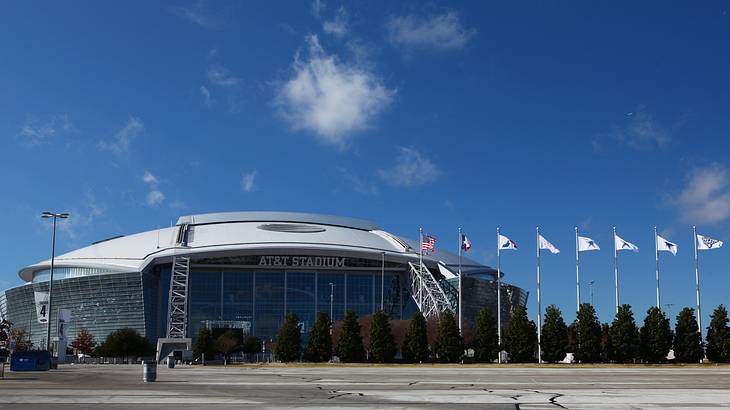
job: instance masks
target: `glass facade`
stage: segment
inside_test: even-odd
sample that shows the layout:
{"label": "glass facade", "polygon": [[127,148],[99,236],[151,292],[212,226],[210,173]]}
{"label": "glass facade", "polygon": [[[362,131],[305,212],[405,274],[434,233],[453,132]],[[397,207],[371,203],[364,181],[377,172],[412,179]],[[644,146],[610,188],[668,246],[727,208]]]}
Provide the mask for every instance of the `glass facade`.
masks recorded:
{"label": "glass facade", "polygon": [[[56,281],[54,271],[53,304],[50,320],[52,324],[56,322],[58,309],[63,308],[72,310],[72,319],[69,329],[69,337],[74,337],[82,327],[90,331],[98,342],[103,341],[110,332],[127,327],[137,329],[142,335],[146,335],[145,322],[144,301],[142,287],[142,278],[140,273],[125,273],[68,278]],[[46,324],[38,324],[35,306],[34,291],[48,292],[48,282],[43,283],[32,283],[9,289],[5,291],[7,318],[13,322],[15,327],[24,328],[28,331],[35,346],[45,346],[46,334]]]}
{"label": "glass facade", "polygon": [[[334,321],[343,319],[346,310],[351,309],[361,316],[372,314],[382,306],[392,319],[408,319],[418,310],[409,292],[409,275],[402,265],[386,266],[385,276],[380,269],[368,266],[368,260],[357,260],[361,266],[322,270],[261,268],[220,265],[192,265],[190,279],[188,335],[194,339],[202,325],[217,329],[233,327],[266,340],[274,339],[287,313],[295,313],[299,318],[304,340],[311,329],[318,312],[332,313]],[[153,341],[166,335],[170,268],[168,264],[154,266],[143,273],[126,273],[81,275],[82,271],[69,270],[63,278],[54,282],[54,307],[51,320],[55,322],[58,308],[70,308],[72,312],[71,335],[75,335],[81,328],[87,328],[100,343],[112,331],[126,327],[134,328]],[[0,292],[0,314],[29,331],[35,344],[41,345],[45,337],[45,326],[37,323],[33,291],[47,291],[48,282],[28,284]],[[472,326],[480,308],[489,307],[496,318],[496,282],[485,277],[464,277],[464,315]],[[526,304],[527,292],[519,288],[503,283],[501,308],[505,327],[515,307]],[[456,287],[456,279],[450,279],[451,284]]]}
{"label": "glass facade", "polygon": [[[497,316],[497,281],[483,275],[467,276],[462,277],[462,301],[463,305],[462,310],[466,326],[474,327],[476,324],[476,319],[480,310],[486,307],[496,322]],[[526,305],[529,293],[521,288],[501,282],[501,305],[502,327],[505,332],[509,324],[509,320],[517,307]],[[448,280],[454,287],[458,288],[458,277]]]}
{"label": "glass facade", "polygon": [[287,313],[294,313],[298,316],[304,336],[310,331],[318,312],[330,313],[331,308],[335,320],[341,320],[346,310],[351,309],[361,316],[371,314],[380,308],[380,285],[385,288],[384,306],[392,317],[400,319],[403,308],[400,295],[403,285],[404,273],[387,272],[381,284],[381,273],[368,271],[344,272],[336,271],[264,270],[252,271],[227,269],[216,271],[194,269],[191,273],[191,281],[189,334],[194,337],[202,326],[211,324],[215,327],[217,321],[227,325],[230,321],[243,323],[242,328],[262,339],[274,339]]}

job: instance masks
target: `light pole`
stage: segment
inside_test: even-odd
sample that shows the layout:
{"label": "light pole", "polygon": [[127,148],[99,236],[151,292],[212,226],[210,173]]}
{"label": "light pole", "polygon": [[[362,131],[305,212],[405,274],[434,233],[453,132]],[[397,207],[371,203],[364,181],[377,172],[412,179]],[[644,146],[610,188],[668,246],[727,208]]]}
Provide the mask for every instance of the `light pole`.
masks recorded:
{"label": "light pole", "polygon": [[384,264],[385,252],[381,252],[381,299],[380,303],[381,305],[380,310],[384,312]]}
{"label": "light pole", "polygon": [[46,335],[46,347],[50,353],[52,344],[51,339],[51,320],[53,289],[53,281],[55,258],[56,227],[56,223],[58,218],[65,219],[70,215],[67,213],[54,213],[46,211],[41,214],[42,218],[53,218],[52,241],[52,251],[50,271],[49,285],[48,308],[47,330]]}
{"label": "light pole", "polygon": [[[330,337],[332,337],[333,331],[334,320],[333,315],[333,298],[334,283],[330,282],[329,284],[330,288]],[[331,352],[331,360],[330,360],[332,363],[333,359],[334,352],[332,349]]]}

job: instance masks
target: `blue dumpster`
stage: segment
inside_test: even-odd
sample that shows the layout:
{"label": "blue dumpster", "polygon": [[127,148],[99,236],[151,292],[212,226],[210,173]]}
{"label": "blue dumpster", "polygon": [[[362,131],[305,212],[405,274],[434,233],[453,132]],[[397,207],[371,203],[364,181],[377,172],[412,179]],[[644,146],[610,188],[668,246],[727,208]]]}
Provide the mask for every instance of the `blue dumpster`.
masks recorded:
{"label": "blue dumpster", "polygon": [[50,369],[51,365],[51,354],[47,351],[30,351],[26,352],[15,352],[10,357],[10,371],[46,371]]}

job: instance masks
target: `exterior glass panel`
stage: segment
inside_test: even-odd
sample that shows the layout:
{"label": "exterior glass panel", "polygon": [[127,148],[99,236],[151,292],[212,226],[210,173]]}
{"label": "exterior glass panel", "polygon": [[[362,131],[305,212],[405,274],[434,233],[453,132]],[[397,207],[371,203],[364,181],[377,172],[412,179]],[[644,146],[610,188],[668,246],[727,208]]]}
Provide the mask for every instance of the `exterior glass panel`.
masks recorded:
{"label": "exterior glass panel", "polygon": [[222,292],[223,302],[223,320],[248,322],[250,326],[253,319],[253,272],[224,271],[223,274]]}
{"label": "exterior glass panel", "polygon": [[253,332],[259,337],[267,339],[274,338],[284,318],[284,276],[283,272],[277,272],[264,271],[260,272],[256,272],[255,281],[254,312]]}
{"label": "exterior glass panel", "polygon": [[347,274],[347,309],[352,310],[359,316],[371,315],[374,312],[373,307],[373,273],[356,273],[352,272]]}
{"label": "exterior glass panel", "polygon": [[317,279],[317,311],[325,312],[330,315],[330,297],[331,291],[330,282],[335,286],[332,289],[332,312],[332,321],[342,320],[344,318],[345,304],[345,275],[342,273],[318,272]]}
{"label": "exterior glass panel", "polygon": [[287,313],[295,313],[299,318],[304,334],[308,334],[315,320],[315,272],[310,272],[287,271],[287,276],[286,309]]}
{"label": "exterior glass panel", "polygon": [[221,280],[222,272],[200,272],[196,271],[191,273],[189,286],[190,308],[188,324],[189,330],[189,335],[196,335],[200,327],[205,320],[222,320],[222,315],[221,302],[222,284]]}

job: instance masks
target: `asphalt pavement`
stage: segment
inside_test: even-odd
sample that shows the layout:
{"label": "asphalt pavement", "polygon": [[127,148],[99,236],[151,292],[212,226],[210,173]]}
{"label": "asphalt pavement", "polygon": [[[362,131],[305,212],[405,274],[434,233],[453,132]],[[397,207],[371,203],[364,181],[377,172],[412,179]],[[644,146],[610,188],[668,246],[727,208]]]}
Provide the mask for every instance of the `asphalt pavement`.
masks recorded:
{"label": "asphalt pavement", "polygon": [[144,384],[142,367],[131,365],[61,365],[59,369],[47,372],[5,372],[5,378],[0,381],[0,408],[28,409],[45,408],[93,409],[104,408],[160,409],[253,407],[258,408],[418,408],[577,409],[581,408],[602,409],[730,408],[730,367],[588,367],[446,366],[433,366],[351,367],[339,365],[314,366],[224,367],[179,366],[174,369],[158,366],[157,382]]}

